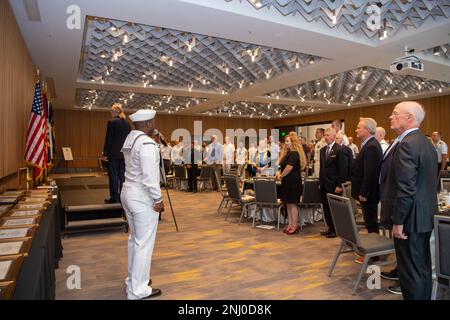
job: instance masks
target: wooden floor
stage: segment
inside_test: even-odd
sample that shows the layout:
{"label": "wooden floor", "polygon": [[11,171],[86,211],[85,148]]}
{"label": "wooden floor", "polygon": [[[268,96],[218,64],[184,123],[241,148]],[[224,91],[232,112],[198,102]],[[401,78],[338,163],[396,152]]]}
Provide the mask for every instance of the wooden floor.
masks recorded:
{"label": "wooden floor", "polygon": [[[153,257],[151,275],[153,286],[162,290],[163,294],[157,299],[379,299],[401,299],[401,296],[390,295],[385,289],[393,282],[382,280],[380,290],[368,290],[364,276],[357,296],[351,296],[351,290],[361,265],[354,263],[354,254],[346,254],[340,260],[331,278],[327,277],[328,268],[339,243],[339,239],[327,239],[320,236],[319,232],[323,227],[322,223],[307,227],[298,234],[289,237],[280,231],[273,230],[253,229],[250,223],[237,224],[237,210],[227,222],[223,216],[217,216],[216,211],[220,198],[218,192],[207,192],[195,194],[170,190],[180,232],[176,232],[168,204],[165,198],[166,210],[159,225]],[[124,284],[127,270],[127,234],[119,230],[68,235],[63,241],[64,256],[56,273],[57,284],[56,299],[126,299]],[[69,290],[66,285],[67,277],[66,268],[75,264],[81,268],[81,290]]]}

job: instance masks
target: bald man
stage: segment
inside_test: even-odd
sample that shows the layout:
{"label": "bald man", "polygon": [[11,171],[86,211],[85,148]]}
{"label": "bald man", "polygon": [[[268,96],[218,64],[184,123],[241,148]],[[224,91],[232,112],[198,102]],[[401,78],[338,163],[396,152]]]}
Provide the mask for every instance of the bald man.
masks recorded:
{"label": "bald man", "polygon": [[422,106],[418,102],[409,101],[397,104],[390,117],[391,129],[397,133],[398,137],[391,147],[393,153],[390,167],[384,187],[385,191],[389,196],[388,203],[385,208],[393,226],[394,241],[397,259],[399,280],[404,299],[413,299],[426,300],[431,298],[432,285],[430,247],[430,238],[433,227],[433,215],[438,212],[437,197],[432,195],[436,187],[436,174],[437,166],[435,149],[428,139],[419,129],[421,123],[426,115]]}
{"label": "bald man", "polygon": [[389,147],[389,143],[385,140],[386,132],[386,130],[382,127],[377,127],[376,130],[375,137],[378,141],[382,149],[383,155]]}

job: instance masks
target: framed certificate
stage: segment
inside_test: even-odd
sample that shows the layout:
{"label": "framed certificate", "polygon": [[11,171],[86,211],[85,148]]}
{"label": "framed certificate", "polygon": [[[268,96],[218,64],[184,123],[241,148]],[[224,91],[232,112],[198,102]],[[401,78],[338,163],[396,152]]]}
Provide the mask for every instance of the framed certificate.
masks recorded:
{"label": "framed certificate", "polygon": [[15,209],[20,210],[39,210],[43,208],[45,206],[42,204],[37,203],[35,204],[18,204],[15,208]]}
{"label": "framed certificate", "polygon": [[12,297],[14,291],[15,283],[16,282],[10,281],[2,281],[4,282],[0,282],[0,300],[10,300]]}
{"label": "framed certificate", "polygon": [[33,237],[33,236],[35,232],[35,228],[33,227],[27,227],[23,228],[0,228],[0,242],[1,240],[12,239],[29,237]]}
{"label": "framed certificate", "polygon": [[16,256],[10,257],[12,256],[8,257],[0,257],[0,282],[7,281],[12,281],[16,280],[17,277],[23,262],[23,256]]}
{"label": "framed certificate", "polygon": [[1,240],[0,243],[0,256],[4,256],[21,255],[19,254],[27,255],[30,249],[31,243],[30,239],[24,238],[20,239],[15,239]]}
{"label": "framed certificate", "polygon": [[12,210],[6,214],[5,217],[12,217],[16,218],[29,217],[34,217],[38,216],[42,214],[42,210]]}
{"label": "framed certificate", "polygon": [[15,226],[15,227],[22,226],[31,226],[39,223],[39,217],[29,218],[17,218],[7,217],[3,217],[0,221],[0,226],[6,227],[10,227]]}
{"label": "framed certificate", "polygon": [[19,198],[20,197],[12,196],[4,196],[0,195],[0,204],[12,204],[16,202]]}
{"label": "framed certificate", "polygon": [[21,196],[26,193],[24,192],[26,191],[16,190],[8,190],[10,191],[6,191],[0,195],[11,196],[17,196],[15,197]]}

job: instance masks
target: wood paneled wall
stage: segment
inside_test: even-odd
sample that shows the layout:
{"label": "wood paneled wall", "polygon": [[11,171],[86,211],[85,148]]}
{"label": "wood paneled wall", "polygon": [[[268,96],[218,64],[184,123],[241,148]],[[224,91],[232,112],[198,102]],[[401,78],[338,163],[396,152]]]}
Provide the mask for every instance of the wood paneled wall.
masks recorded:
{"label": "wood paneled wall", "polygon": [[1,99],[0,108],[1,112],[0,123],[0,178],[12,174],[25,165],[24,158],[24,148],[26,137],[27,125],[33,99],[36,76],[36,70],[31,59],[13,13],[7,0],[0,0],[0,95]]}
{"label": "wood paneled wall", "polygon": [[[81,158],[97,158],[102,154],[107,122],[110,118],[110,112],[75,110],[55,110],[55,126],[56,136],[57,156],[61,156],[61,147],[66,146],[70,146],[74,157]],[[224,133],[226,129],[236,129],[240,128],[246,130],[250,128],[261,129],[271,129],[271,122],[266,120],[229,118],[227,117],[220,118],[193,116],[158,115],[156,119],[156,127],[169,139],[174,130],[180,128],[185,128],[194,134],[194,121],[202,121],[202,129],[203,133],[208,129],[214,128],[218,129]],[[95,167],[97,164],[95,159],[90,160],[76,160],[72,165],[76,167]]]}
{"label": "wood paneled wall", "polygon": [[[372,117],[377,121],[378,125],[384,127],[387,132],[387,138],[391,139],[395,138],[395,133],[390,130],[390,126],[389,117],[397,103],[391,103],[380,105],[363,107],[331,112],[278,120],[274,120],[271,124],[275,127],[293,125],[299,125],[331,121],[335,119],[340,119],[345,121],[345,130],[347,135],[355,137],[355,130],[360,117]],[[426,116],[421,126],[421,130],[426,134],[430,134],[435,131],[440,131],[444,141],[450,144],[450,95],[422,99],[416,100],[423,105],[426,111]],[[359,143],[355,138],[355,143]]]}

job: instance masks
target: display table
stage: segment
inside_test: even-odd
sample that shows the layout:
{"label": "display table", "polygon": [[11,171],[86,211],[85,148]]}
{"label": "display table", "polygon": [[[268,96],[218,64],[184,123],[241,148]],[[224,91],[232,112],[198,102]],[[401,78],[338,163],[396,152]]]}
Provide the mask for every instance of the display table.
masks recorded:
{"label": "display table", "polygon": [[63,252],[59,228],[59,218],[57,210],[57,199],[54,199],[51,204],[44,213],[34,236],[30,252],[27,257],[24,258],[22,266],[17,278],[13,299],[18,300],[50,300],[55,299],[55,268],[58,268],[58,261],[63,257]]}

